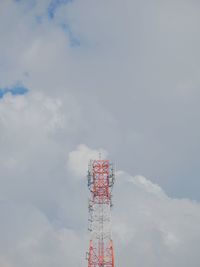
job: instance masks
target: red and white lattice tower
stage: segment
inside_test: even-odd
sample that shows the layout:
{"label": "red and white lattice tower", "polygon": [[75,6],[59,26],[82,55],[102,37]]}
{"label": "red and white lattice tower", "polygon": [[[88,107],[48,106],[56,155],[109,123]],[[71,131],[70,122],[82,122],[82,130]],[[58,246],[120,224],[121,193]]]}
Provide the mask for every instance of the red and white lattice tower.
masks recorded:
{"label": "red and white lattice tower", "polygon": [[89,251],[87,255],[88,267],[114,267],[114,254],[113,243],[111,233],[111,218],[112,196],[112,190],[115,178],[113,165],[107,160],[100,160],[91,160],[89,164],[88,173],[88,186],[90,191],[89,206],[89,224],[90,238]]}

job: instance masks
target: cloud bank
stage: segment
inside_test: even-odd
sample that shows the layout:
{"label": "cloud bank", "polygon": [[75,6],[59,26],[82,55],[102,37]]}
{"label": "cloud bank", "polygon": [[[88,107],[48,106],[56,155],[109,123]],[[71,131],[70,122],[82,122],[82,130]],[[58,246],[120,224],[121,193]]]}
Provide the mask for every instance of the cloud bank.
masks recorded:
{"label": "cloud bank", "polygon": [[[86,182],[87,161],[92,157],[97,157],[100,150],[117,164],[117,177],[114,191],[113,228],[113,236],[116,252],[116,266],[189,267],[199,267],[200,260],[198,250],[200,244],[199,169],[199,79],[199,40],[200,7],[198,1],[178,0],[168,1],[106,0],[42,1],[22,0],[18,1],[2,0],[0,4],[0,31],[2,38],[0,44],[0,89],[10,89],[0,93],[0,266],[8,267],[86,266],[85,253],[88,247],[87,228],[87,198],[88,194]],[[28,90],[24,95],[13,94],[10,85],[22,83]]]}
{"label": "cloud bank", "polygon": [[[87,229],[87,199],[88,195],[86,178],[87,162],[89,158],[98,157],[98,149],[92,149],[83,144],[72,150],[66,138],[66,142],[63,147],[63,135],[70,137],[68,114],[62,111],[63,100],[51,98],[39,93],[29,93],[22,96],[5,95],[0,102],[0,120],[1,134],[0,143],[1,147],[0,158],[1,175],[0,204],[1,221],[0,226],[0,261],[3,267],[52,266],[86,266],[85,255],[88,246]],[[186,199],[176,199],[168,197],[162,188],[142,176],[132,176],[123,171],[117,170],[114,194],[113,225],[113,238],[115,242],[116,256],[116,267],[125,264],[129,267],[136,265],[153,267],[158,266],[169,267],[188,266],[197,267],[200,261],[198,250],[200,243],[200,203]],[[107,157],[107,152],[103,151],[102,156]]]}
{"label": "cloud bank", "polygon": [[[87,144],[91,147],[103,147],[109,151],[111,156],[120,162],[120,168],[134,174],[141,173],[160,185],[172,196],[188,197],[199,200],[199,166],[198,159],[200,127],[198,123],[199,117],[199,55],[199,5],[196,1],[178,0],[163,2],[154,0],[150,5],[149,1],[125,0],[122,4],[121,0],[100,1],[96,0],[56,1],[45,0],[41,1],[22,1],[3,0],[0,4],[0,31],[3,37],[0,44],[0,69],[1,75],[0,88],[5,88],[20,81],[31,91],[39,90],[49,96],[65,99],[70,95],[75,100],[76,112],[82,111],[82,125],[76,135],[76,145],[83,143]],[[48,11],[49,7],[53,8],[53,17],[49,18]],[[188,176],[193,181],[188,184]],[[68,105],[67,99],[64,107]]]}

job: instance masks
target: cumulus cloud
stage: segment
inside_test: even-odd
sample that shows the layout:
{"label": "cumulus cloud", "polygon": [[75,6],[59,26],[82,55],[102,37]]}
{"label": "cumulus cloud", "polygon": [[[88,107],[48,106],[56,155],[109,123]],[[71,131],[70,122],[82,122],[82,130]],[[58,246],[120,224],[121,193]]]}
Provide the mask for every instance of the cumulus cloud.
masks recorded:
{"label": "cumulus cloud", "polygon": [[[148,179],[140,175],[136,176],[132,176],[123,171],[117,171],[116,176],[116,183],[114,191],[113,232],[113,237],[115,242],[116,254],[116,265],[119,266],[125,263],[128,266],[138,265],[143,266],[161,266],[165,267],[174,266],[198,266],[200,260],[197,248],[200,244],[200,229],[199,225],[200,219],[200,204],[187,199],[182,199],[170,198],[158,184],[154,184]],[[98,154],[96,150],[92,150],[84,145],[79,145],[75,151],[70,152],[69,168],[73,169],[73,162],[75,163],[74,174],[83,177],[83,171],[77,172],[82,164],[87,165],[85,161],[85,157],[89,158],[87,154],[98,158]]]}
{"label": "cumulus cloud", "polygon": [[[0,244],[2,255],[11,263],[13,267],[24,266],[64,266],[68,265],[73,266],[83,266],[83,252],[81,248],[83,241],[83,236],[74,231],[74,230],[63,227],[58,229],[46,218],[45,214],[35,207],[21,203],[19,204],[14,203],[12,204],[0,205],[0,210],[2,218],[0,234],[2,238]],[[1,265],[2,267],[6,267],[6,265]],[[78,252],[74,253],[75,249]]]}
{"label": "cumulus cloud", "polygon": [[84,177],[87,172],[88,165],[89,161],[93,159],[97,159],[102,158],[102,159],[106,158],[108,154],[107,151],[106,151],[102,149],[96,150],[92,150],[85,145],[83,143],[76,148],[78,149],[69,153],[68,163],[68,167],[70,171],[77,176],[80,177]]}
{"label": "cumulus cloud", "polygon": [[[116,251],[116,266],[124,265],[128,266],[199,267],[199,202],[177,197],[189,196],[194,199],[199,199],[199,131],[199,62],[199,5],[196,1],[180,0],[162,2],[157,0],[150,1],[116,0],[105,1],[79,0],[55,8],[52,19],[48,15],[49,0],[39,1],[22,1],[2,0],[0,4],[0,32],[3,37],[0,43],[0,88],[6,88],[21,81],[30,91],[24,96],[13,96],[9,92],[0,99],[0,237],[0,265],[7,267],[85,266],[85,252],[87,248],[87,190],[85,177],[89,158],[98,156],[99,147],[106,158],[108,150],[110,158],[115,159],[121,171],[117,170],[117,178],[114,191],[113,228],[113,235]],[[80,44],[74,47],[71,42],[75,37]]]}
{"label": "cumulus cloud", "polygon": [[116,180],[120,182],[119,187],[116,183],[115,192],[114,227],[114,235],[116,238],[116,245],[118,264],[120,265],[124,263],[128,266],[132,266],[134,264],[142,266],[185,266],[198,266],[200,259],[197,250],[200,240],[200,230],[199,226],[200,216],[200,204],[187,199],[176,199],[168,197],[164,191],[159,186],[154,184],[144,177],[139,176],[133,177],[123,172],[119,172]]}
{"label": "cumulus cloud", "polygon": [[[70,115],[63,112],[62,107],[62,100],[48,97],[42,93],[29,93],[25,95],[15,96],[11,94],[6,94],[0,101],[0,144],[1,148],[0,157],[1,176],[0,181],[1,186],[0,193],[0,212],[1,216],[0,231],[1,238],[0,245],[0,259],[3,267],[34,266],[67,266],[81,266],[85,255],[83,248],[84,233],[78,231],[77,227],[73,227],[72,221],[81,226],[79,214],[79,204],[75,209],[77,214],[69,212],[71,208],[70,201],[70,187],[69,180],[66,176],[65,160],[69,149],[68,144],[64,147],[61,141],[63,132],[70,135],[67,130],[69,125]],[[72,252],[77,249],[78,255]]]}
{"label": "cumulus cloud", "polygon": [[[117,156],[122,167],[133,173],[142,173],[166,189],[170,195],[187,196],[198,199],[199,176],[198,159],[200,127],[197,123],[199,111],[198,99],[199,95],[199,44],[199,5],[196,1],[180,0],[162,2],[154,0],[150,5],[149,1],[114,0],[108,1],[79,0],[60,5],[54,11],[54,16],[51,20],[48,16],[48,8],[51,1],[4,1],[0,2],[0,29],[4,37],[0,44],[1,62],[0,66],[1,76],[0,86],[4,87],[19,80],[24,82],[31,90],[39,90],[49,95],[63,98],[69,93],[77,98],[78,103],[77,107],[82,107],[83,118],[80,132],[76,134],[76,144],[85,143],[92,147],[104,147],[113,158]],[[71,46],[70,39],[78,37],[80,45],[75,47]],[[187,187],[189,174],[193,182]],[[178,185],[183,184],[182,191]]]}
{"label": "cumulus cloud", "polygon": [[[88,160],[92,158],[98,158],[101,150],[102,158],[106,158],[109,154],[103,149],[92,149],[85,144],[78,145],[73,151],[68,143],[71,138],[71,129],[69,130],[69,115],[62,108],[64,100],[48,97],[42,93],[29,93],[25,95],[15,96],[8,94],[3,97],[0,102],[1,147],[0,208],[1,219],[0,228],[0,259],[4,267],[47,266],[86,266],[85,253],[88,248],[87,225],[87,200],[88,194],[86,177]],[[116,266],[124,264],[131,267],[134,263],[141,266],[159,266],[168,267],[188,266],[197,267],[200,260],[198,250],[200,243],[200,204],[187,199],[177,199],[169,197],[159,185],[153,183],[148,179],[140,175],[132,176],[125,172],[118,169],[114,191],[113,227],[113,236],[116,252]],[[64,145],[63,136],[70,138]]]}

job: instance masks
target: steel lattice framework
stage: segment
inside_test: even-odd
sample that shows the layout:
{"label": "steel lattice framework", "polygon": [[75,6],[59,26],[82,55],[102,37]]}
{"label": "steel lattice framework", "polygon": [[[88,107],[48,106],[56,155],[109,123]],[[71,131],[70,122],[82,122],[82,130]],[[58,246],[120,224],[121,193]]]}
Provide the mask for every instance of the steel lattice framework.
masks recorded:
{"label": "steel lattice framework", "polygon": [[111,233],[111,218],[112,196],[112,190],[115,178],[113,164],[110,163],[109,160],[91,160],[89,164],[88,173],[88,185],[90,192],[89,205],[88,203],[89,213],[89,224],[90,238],[89,251],[87,255],[88,267],[114,267],[114,254],[113,243]]}

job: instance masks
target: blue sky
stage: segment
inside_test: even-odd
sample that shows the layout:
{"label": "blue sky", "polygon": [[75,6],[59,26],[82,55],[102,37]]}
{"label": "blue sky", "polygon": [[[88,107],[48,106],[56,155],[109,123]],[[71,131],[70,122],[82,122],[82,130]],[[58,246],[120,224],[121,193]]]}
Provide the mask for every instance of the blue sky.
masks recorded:
{"label": "blue sky", "polygon": [[48,15],[50,19],[53,19],[55,15],[55,13],[57,9],[58,8],[65,4],[72,2],[72,0],[52,0],[49,4],[48,8],[47,9]]}
{"label": "blue sky", "polygon": [[10,93],[13,95],[22,95],[27,93],[28,91],[28,89],[22,85],[18,84],[15,85],[10,87],[2,88],[0,88],[0,98],[2,98],[5,94]]}

